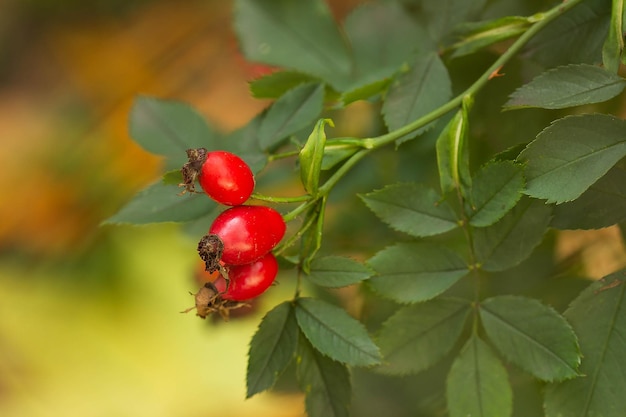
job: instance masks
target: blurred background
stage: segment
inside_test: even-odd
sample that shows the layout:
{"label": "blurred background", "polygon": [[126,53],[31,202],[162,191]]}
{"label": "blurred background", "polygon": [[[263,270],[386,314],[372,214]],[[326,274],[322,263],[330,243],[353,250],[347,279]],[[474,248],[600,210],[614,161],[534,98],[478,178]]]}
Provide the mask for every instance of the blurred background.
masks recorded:
{"label": "blurred background", "polygon": [[[275,287],[248,316],[235,318],[226,324],[178,313],[194,303],[189,291],[197,291],[195,240],[181,233],[177,226],[169,224],[144,227],[98,226],[144,186],[159,177],[160,161],[131,142],[127,132],[128,112],[136,93],[189,102],[224,132],[242,126],[268,104],[250,97],[246,82],[268,69],[243,60],[230,26],[231,1],[189,0],[182,2],[160,0],[4,0],[0,1],[0,317],[0,417],[90,416],[303,416],[303,397],[297,393],[264,393],[245,401],[245,374],[248,344],[264,311],[291,295],[291,285]],[[559,236],[559,255],[565,258],[573,253],[588,255],[586,276],[599,277],[624,263],[620,231],[614,228],[596,232],[566,232]],[[339,19],[357,4],[357,0],[332,0],[328,2]]]}
{"label": "blurred background", "polygon": [[[243,60],[230,26],[231,1],[101,0],[1,0],[0,5],[0,167],[0,353],[0,415],[4,417],[65,416],[303,416],[304,406],[300,394],[264,394],[245,401],[245,374],[248,343],[264,311],[289,295],[292,289],[277,289],[249,316],[225,323],[213,323],[179,312],[194,304],[190,293],[200,287],[193,277],[197,259],[194,240],[181,233],[175,225],[140,227],[99,227],[99,223],[117,210],[138,190],[159,177],[160,160],[132,143],[127,132],[128,112],[136,93],[189,102],[225,132],[243,125],[268,104],[250,98],[246,81],[259,75],[266,69]],[[349,2],[337,2],[337,13],[347,10]]]}

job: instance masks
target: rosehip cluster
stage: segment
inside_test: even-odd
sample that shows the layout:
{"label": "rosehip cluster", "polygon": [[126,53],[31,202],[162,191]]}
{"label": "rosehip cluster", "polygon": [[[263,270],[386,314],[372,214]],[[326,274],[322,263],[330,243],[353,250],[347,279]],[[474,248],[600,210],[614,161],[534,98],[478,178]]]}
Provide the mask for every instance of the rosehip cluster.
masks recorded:
{"label": "rosehip cluster", "polygon": [[226,319],[230,310],[245,305],[244,301],[257,297],[261,294],[273,283],[278,271],[278,264],[271,250],[278,244],[285,234],[286,226],[282,216],[276,210],[265,206],[241,205],[249,199],[254,189],[255,183],[253,174],[249,166],[238,156],[225,151],[208,152],[205,148],[187,149],[188,162],[181,168],[183,183],[178,185],[185,188],[183,192],[195,193],[195,182],[197,178],[205,194],[220,204],[232,206],[219,214],[198,244],[198,252],[205,265],[205,270],[210,273],[218,272],[220,276],[215,282],[206,283],[195,295],[197,315],[203,318],[216,311]]}

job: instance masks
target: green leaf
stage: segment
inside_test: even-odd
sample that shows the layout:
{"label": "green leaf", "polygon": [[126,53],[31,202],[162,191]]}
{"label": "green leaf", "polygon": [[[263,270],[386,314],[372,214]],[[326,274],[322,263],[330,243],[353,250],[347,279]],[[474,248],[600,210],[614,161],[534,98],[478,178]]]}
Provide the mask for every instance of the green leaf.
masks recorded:
{"label": "green leaf", "polygon": [[344,29],[350,42],[358,79],[361,86],[365,80],[369,84],[377,80],[381,80],[391,76],[403,65],[412,60],[413,56],[419,51],[434,49],[423,30],[415,20],[411,18],[400,4],[393,2],[385,3],[367,3],[355,9],[347,18],[344,25]]}
{"label": "green leaf", "polygon": [[307,141],[299,153],[299,159],[301,179],[303,185],[306,192],[313,196],[317,196],[319,185],[319,180],[326,141],[326,136],[324,128],[326,124],[334,128],[334,122],[330,119],[320,119],[315,126],[313,131],[309,136]]}
{"label": "green leaf", "polygon": [[213,222],[221,212],[225,211],[224,210],[223,206],[216,204],[209,211],[204,214],[181,225],[181,230],[185,235],[193,237],[195,240],[198,236],[202,236],[206,234],[208,228]]}
{"label": "green leaf", "polygon": [[292,89],[302,84],[314,82],[316,79],[309,75],[294,71],[277,71],[254,80],[249,83],[249,87],[253,97],[260,99],[277,99]]}
{"label": "green leaf", "polygon": [[577,64],[558,67],[550,70],[538,76],[512,93],[504,108],[509,109],[536,107],[548,109],[558,109],[588,104],[603,102],[620,94],[626,86],[626,81],[616,74],[596,66],[585,64]]}
{"label": "green leaf", "polygon": [[422,303],[405,307],[399,310],[383,324],[377,339],[384,359],[383,364],[375,369],[385,373],[401,375],[423,371],[436,363],[452,350],[462,331],[468,314],[470,310],[468,302],[440,298]]}
{"label": "green leaf", "polygon": [[533,299],[516,296],[503,295],[484,300],[480,305],[480,316],[488,338],[506,358],[534,376],[545,381],[562,380],[578,376],[577,370],[580,363],[580,356],[576,337],[566,320],[553,309]]}
{"label": "green leaf", "polygon": [[391,78],[383,78],[372,82],[368,82],[351,87],[341,95],[339,99],[345,107],[346,106],[360,100],[367,100],[386,91],[391,82]]}
{"label": "green leaf", "polygon": [[295,356],[299,332],[292,305],[288,302],[284,302],[268,312],[262,320],[257,331],[251,341],[249,352],[249,358],[247,370],[247,394],[248,398],[273,386],[279,376]]}
{"label": "green leaf", "polygon": [[263,118],[264,112],[249,121],[245,126],[244,126],[228,134],[220,147],[224,150],[234,153],[241,157],[250,167],[253,172],[257,173],[263,169],[267,163],[268,157],[266,153],[260,147],[258,134]]}
{"label": "green leaf", "polygon": [[556,19],[544,28],[527,44],[526,52],[533,59],[548,67],[553,67],[573,63],[599,64],[601,60],[601,49],[607,34],[610,20],[610,2],[605,0],[587,0],[579,4]]}
{"label": "green leaf", "polygon": [[440,185],[443,195],[455,189],[459,189],[462,193],[467,188],[471,186],[471,177],[469,171],[469,156],[467,134],[469,128],[468,115],[473,99],[469,96],[464,96],[462,108],[458,111],[439,136],[436,143],[437,159],[440,181]]}
{"label": "green leaf", "polygon": [[130,121],[129,126],[130,134],[134,141],[147,151],[167,157],[165,169],[169,170],[181,167],[187,160],[186,149],[204,147],[210,150],[215,149],[217,142],[217,135],[209,126],[204,118],[190,106],[180,102],[165,100],[144,96],[138,96],[135,100],[130,111]]}
{"label": "green leaf", "polygon": [[551,218],[552,208],[539,200],[522,198],[519,203],[498,222],[488,227],[474,229],[474,244],[477,257],[482,269],[489,271],[502,271],[517,265],[528,257],[543,238]]}
{"label": "green leaf", "polygon": [[468,341],[453,364],[447,379],[447,386],[446,391],[448,408],[450,417],[509,417],[512,413],[512,390],[508,380],[507,371],[486,343],[481,340],[477,335],[473,334]]}
{"label": "green leaf", "polygon": [[521,197],[524,185],[523,170],[521,166],[509,161],[503,161],[501,162],[493,162],[484,166],[477,172],[473,182],[471,193],[471,199],[473,212],[470,218],[470,224],[475,227],[485,227],[490,225],[501,219],[505,214],[515,206]]}
{"label": "green leaf", "polygon": [[548,385],[545,394],[545,403],[546,417],[570,416],[583,417],[622,417],[626,408],[626,397],[623,389],[626,384],[626,363],[623,356],[626,351],[626,280],[626,270],[621,270],[593,283],[574,300],[564,315],[571,324],[578,337],[583,358],[580,370],[583,377]]}
{"label": "green leaf", "polygon": [[123,207],[115,214],[102,223],[107,224],[146,224],[164,222],[184,222],[199,218],[210,212],[217,205],[203,193],[179,195],[181,189],[176,186],[165,184],[161,180],[140,191]]}
{"label": "green leaf", "polygon": [[555,207],[551,226],[560,229],[598,229],[626,221],[626,163],[617,164],[578,198],[571,202],[561,204]]}
{"label": "green leaf", "polygon": [[292,134],[304,128],[318,117],[322,110],[324,95],[324,88],[322,84],[310,83],[300,85],[289,91],[279,98],[270,108],[266,114],[260,126],[258,134],[260,146],[264,149],[268,149],[278,144]]}
{"label": "green leaf", "polygon": [[526,163],[525,176],[527,180],[527,194],[533,197],[546,199],[550,202],[560,203],[576,199],[611,168],[614,164],[626,155],[626,121],[604,114],[592,114],[594,115],[569,116],[556,121],[538,135],[519,156],[519,160]]}
{"label": "green leaf", "polygon": [[358,149],[354,147],[347,147],[340,145],[335,145],[337,146],[327,144],[322,162],[321,170],[328,170],[334,167],[338,163],[348,158],[354,154]]}
{"label": "green leaf", "polygon": [[521,152],[525,149],[528,143],[519,143],[510,147],[496,154],[492,157],[492,161],[496,162],[507,161],[515,161],[518,157]]}
{"label": "green leaf", "polygon": [[301,335],[298,347],[297,368],[298,381],[306,396],[305,404],[307,415],[311,417],[348,417],[351,398],[351,385],[349,372],[346,366],[323,355],[318,351]]}
{"label": "green leaf", "polygon": [[287,0],[236,0],[235,5],[235,27],[244,55],[250,60],[295,70],[318,77],[326,81],[339,91],[348,83],[352,68],[350,53],[326,3],[322,0],[297,1]]}
{"label": "green leaf", "polygon": [[309,275],[307,275],[308,280],[317,285],[325,287],[336,288],[343,287],[358,283],[369,278],[374,273],[367,266],[357,261],[350,258],[335,256],[328,256],[326,257],[316,258],[311,262]]}
{"label": "green leaf", "polygon": [[334,360],[354,366],[368,366],[380,363],[380,354],[378,348],[373,342],[362,324],[347,314],[345,310],[320,300],[312,298],[298,298],[296,304],[296,317],[300,328],[306,337],[317,350]]}
{"label": "green leaf", "polygon": [[419,184],[413,183],[404,183],[386,186],[382,189],[360,196],[367,206],[383,221],[394,229],[417,237],[428,236],[444,233],[459,226],[454,212],[450,206],[434,191]]}
{"label": "green leaf", "polygon": [[453,58],[471,54],[490,45],[522,34],[532,23],[532,19],[527,17],[513,16],[507,16],[497,19],[484,22],[469,22],[462,25],[456,29],[456,35],[461,39],[451,46],[454,51],[451,56]]}
{"label": "green leaf", "polygon": [[624,47],[623,31],[624,27],[623,25],[624,5],[624,0],[612,0],[612,6],[611,19],[609,28],[609,32],[602,49],[602,61],[605,68],[609,71],[616,73],[618,72],[620,64],[620,60]]}
{"label": "green leaf", "polygon": [[310,273],[310,266],[312,261],[321,247],[323,232],[323,227],[326,209],[327,196],[325,196],[317,201],[316,205],[309,210],[304,221],[304,224],[311,224],[306,228],[305,228],[301,238],[300,259],[300,265],[305,275]]}
{"label": "green leaf", "polygon": [[180,169],[176,169],[167,172],[163,174],[162,180],[163,184],[168,185],[174,185],[178,186],[178,184],[182,183],[183,179],[182,178],[182,174]]}
{"label": "green leaf", "polygon": [[[426,115],[446,103],[452,97],[451,82],[446,67],[435,52],[419,55],[407,72],[399,76],[397,80],[392,84],[386,96],[382,111],[385,122],[390,131],[400,128]],[[432,123],[410,134],[412,138],[430,127]]]}
{"label": "green leaf", "polygon": [[435,297],[449,288],[468,272],[468,268],[464,260],[455,253],[448,249],[431,243],[415,242],[417,243],[402,243],[385,249],[379,252],[368,261],[369,266],[374,269],[377,275],[371,278],[368,282],[375,291],[383,296],[402,303],[412,303],[425,301]]}
{"label": "green leaf", "polygon": [[471,20],[483,10],[485,4],[485,0],[468,1],[464,0],[441,0],[439,1],[423,1],[419,3],[422,9],[421,17],[424,25],[427,27],[433,39],[440,41],[444,40],[459,24]]}

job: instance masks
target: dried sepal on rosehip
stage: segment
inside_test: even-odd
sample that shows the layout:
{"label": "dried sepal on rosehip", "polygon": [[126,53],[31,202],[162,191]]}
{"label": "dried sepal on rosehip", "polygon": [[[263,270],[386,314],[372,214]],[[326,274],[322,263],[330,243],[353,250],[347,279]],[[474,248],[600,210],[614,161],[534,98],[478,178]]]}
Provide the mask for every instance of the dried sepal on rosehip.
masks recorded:
{"label": "dried sepal on rosehip", "polygon": [[218,271],[225,280],[228,286],[229,280],[229,276],[228,272],[224,267],[223,263],[221,260],[224,248],[224,244],[218,235],[214,234],[207,234],[201,238],[198,244],[197,250],[200,257],[204,262],[206,272],[211,273]]}
{"label": "dried sepal on rosehip", "polygon": [[183,313],[187,313],[195,308],[199,317],[203,318],[215,311],[212,307],[220,297],[219,293],[214,284],[210,282],[207,282],[199,289],[197,293],[193,294],[195,299],[195,305],[181,312]]}
{"label": "dried sepal on rosehip", "polygon": [[180,187],[186,187],[180,194],[181,195],[187,192],[191,194],[196,193],[195,186],[195,182],[207,158],[207,148],[192,148],[186,150],[189,161],[182,165],[181,172],[183,182],[177,185]]}
{"label": "dried sepal on rosehip", "polygon": [[[198,262],[195,267],[192,274],[193,282],[201,286],[207,283],[212,283],[220,294],[223,300],[228,300],[228,303],[223,303],[223,307],[228,309],[228,319],[245,317],[255,313],[258,310],[259,302],[258,298],[247,300],[240,305],[235,302],[244,300],[234,300],[225,296],[226,286],[226,282],[221,273],[217,271],[210,273],[206,271],[204,262]],[[212,314],[209,310],[207,316],[214,323],[219,323],[223,321],[223,314]],[[245,306],[247,308],[240,308]]]}
{"label": "dried sepal on rosehip", "polygon": [[212,314],[217,312],[224,320],[228,320],[229,316],[231,310],[247,306],[246,303],[230,300],[223,299],[220,293],[212,282],[206,282],[194,296],[195,298],[195,306],[189,308],[181,312],[186,313],[196,308],[196,315],[203,319]]}
{"label": "dried sepal on rosehip", "polygon": [[198,253],[200,257],[205,263],[205,270],[210,273],[212,273],[221,269],[220,261],[224,250],[224,243],[218,235],[214,234],[208,234],[203,236],[199,242],[197,248]]}

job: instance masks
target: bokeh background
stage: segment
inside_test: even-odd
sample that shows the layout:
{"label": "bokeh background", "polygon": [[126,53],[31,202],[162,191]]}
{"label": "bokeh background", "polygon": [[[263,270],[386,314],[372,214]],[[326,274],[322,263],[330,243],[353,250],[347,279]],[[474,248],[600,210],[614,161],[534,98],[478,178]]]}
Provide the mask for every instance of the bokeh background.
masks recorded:
{"label": "bokeh background", "polygon": [[[230,25],[231,1],[218,0],[1,0],[0,11],[0,417],[181,416],[299,416],[304,414],[303,397],[296,392],[263,393],[245,401],[245,372],[248,343],[264,311],[290,295],[290,288],[276,287],[250,314],[222,324],[178,313],[194,303],[189,293],[199,288],[193,277],[197,262],[194,240],[171,224],[140,227],[98,226],[141,188],[157,178],[161,172],[160,160],[132,143],[127,132],[128,112],[136,94],[146,94],[189,102],[221,129],[228,132],[242,126],[268,104],[250,97],[246,82],[267,69],[242,58]],[[588,277],[600,277],[624,264],[623,245],[618,228],[593,232],[567,232],[559,235],[558,257],[582,256]],[[354,7],[358,0],[329,1],[338,19]]]}
{"label": "bokeh background", "polygon": [[249,316],[223,323],[208,322],[180,311],[194,304],[189,292],[198,290],[193,276],[197,259],[194,240],[170,224],[144,227],[98,226],[138,190],[160,176],[160,160],[135,145],[127,134],[128,112],[137,93],[189,102],[222,130],[229,131],[243,125],[268,104],[250,98],[246,81],[265,70],[241,58],[230,24],[231,1],[97,0],[4,0],[0,2],[0,202],[0,415],[4,417],[66,416],[302,416],[304,408],[300,394],[262,394],[245,401],[245,372],[248,343],[263,313],[283,297],[280,287]]}

